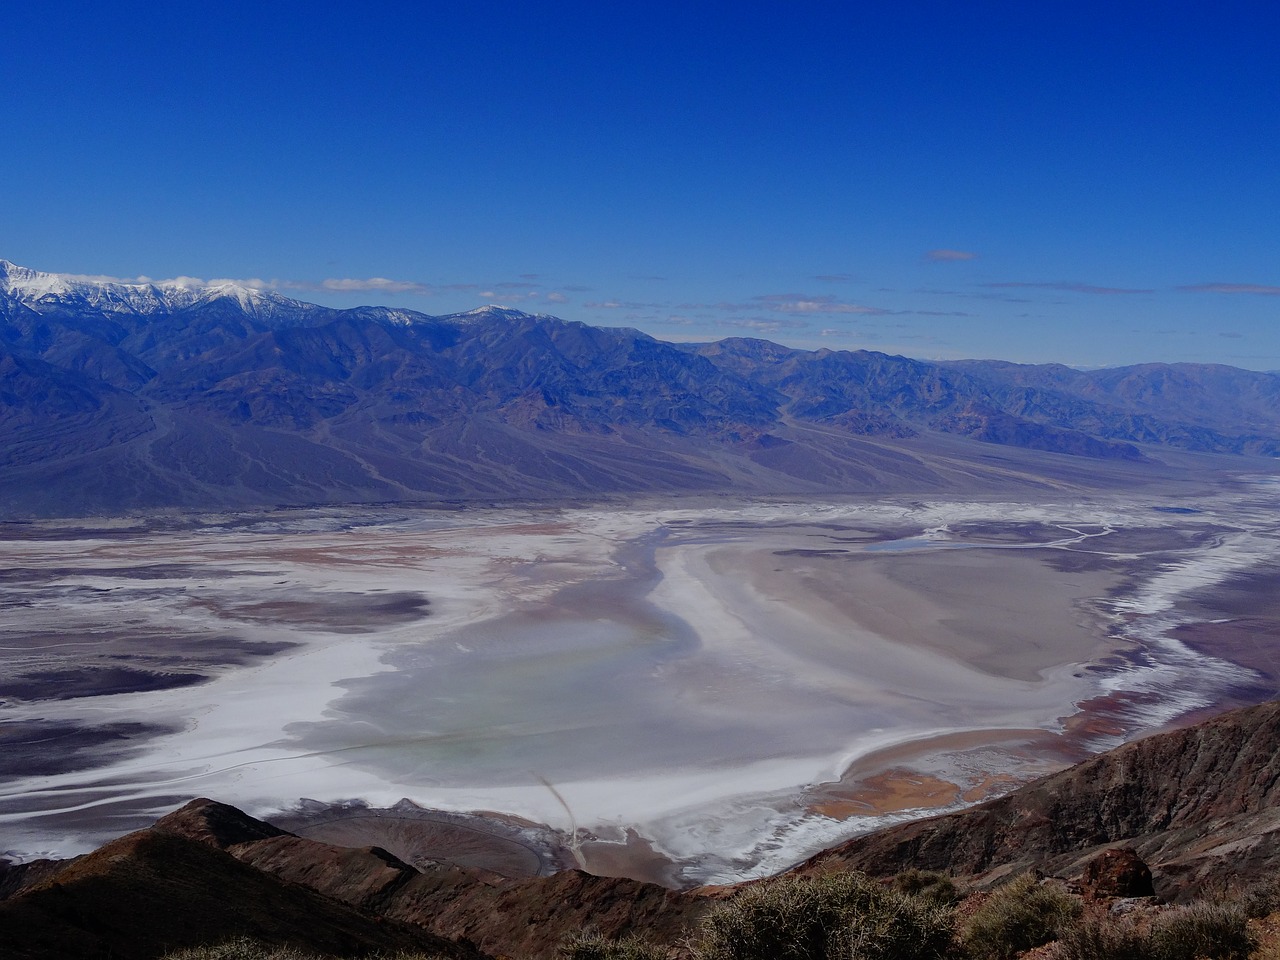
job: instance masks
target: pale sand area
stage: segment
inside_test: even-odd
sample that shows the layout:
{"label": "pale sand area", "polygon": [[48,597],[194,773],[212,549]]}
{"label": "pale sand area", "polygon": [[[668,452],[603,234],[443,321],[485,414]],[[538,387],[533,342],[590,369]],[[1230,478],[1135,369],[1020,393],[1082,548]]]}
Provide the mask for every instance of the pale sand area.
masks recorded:
{"label": "pale sand area", "polygon": [[[1267,493],[1222,499],[1215,514],[1165,515],[1140,502],[746,502],[442,514],[342,515],[98,537],[0,540],[0,564],[33,572],[0,586],[5,673],[27,684],[0,707],[5,724],[62,721],[88,728],[126,719],[177,732],[140,735],[132,749],[57,772],[16,770],[0,781],[0,847],[20,855],[76,852],[186,796],[211,795],[265,815],[308,799],[389,807],[402,798],[447,811],[491,810],[577,832],[588,866],[681,882],[724,880],[776,870],[827,844],[891,818],[965,802],[1066,761],[1052,743],[1070,736],[1078,705],[1157,679],[1180,709],[1194,709],[1240,678],[1211,657],[1146,663],[1113,658],[1170,618],[1171,597],[1267,562],[1279,552]],[[65,664],[71,634],[78,665],[142,660],[141,636],[159,672],[188,668],[209,645],[268,644],[257,659],[202,661],[209,682],[172,689],[36,700],[29,692]],[[1148,715],[1116,708],[1116,737],[1142,732]]]}

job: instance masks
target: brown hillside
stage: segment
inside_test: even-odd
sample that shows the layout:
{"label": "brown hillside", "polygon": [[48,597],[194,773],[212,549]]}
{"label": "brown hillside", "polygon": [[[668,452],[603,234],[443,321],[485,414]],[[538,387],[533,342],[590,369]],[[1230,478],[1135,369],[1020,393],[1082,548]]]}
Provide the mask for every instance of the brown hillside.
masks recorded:
{"label": "brown hillside", "polygon": [[563,937],[590,928],[610,937],[640,931],[656,941],[675,942],[707,905],[705,898],[677,893],[655,885],[627,879],[597,877],[575,870],[541,878],[508,881],[488,873],[442,864],[419,871],[378,847],[346,848],[292,836],[226,805],[202,798],[157,822],[153,831],[179,834],[225,849],[237,859],[287,883],[300,885],[355,907],[423,927],[444,938],[465,938],[491,954],[527,957],[553,957]]}
{"label": "brown hillside", "polygon": [[0,940],[6,960],[150,960],[170,950],[248,936],[267,943],[332,954],[361,955],[375,951],[429,951],[454,960],[481,960],[482,955],[404,924],[368,915],[300,886],[285,883],[209,845],[163,831],[147,830],[125,836],[72,863],[45,881],[0,904]]}
{"label": "brown hillside", "polygon": [[796,868],[801,873],[854,869],[885,876],[909,867],[938,870],[980,879],[1031,868],[1066,877],[1078,874],[1084,861],[1102,848],[1122,842],[1133,847],[1152,868],[1158,894],[1186,895],[1205,882],[1253,878],[1274,873],[1280,852],[1280,702],[1229,712],[1198,725],[1138,740],[969,810],[902,825],[858,838],[824,852]]}

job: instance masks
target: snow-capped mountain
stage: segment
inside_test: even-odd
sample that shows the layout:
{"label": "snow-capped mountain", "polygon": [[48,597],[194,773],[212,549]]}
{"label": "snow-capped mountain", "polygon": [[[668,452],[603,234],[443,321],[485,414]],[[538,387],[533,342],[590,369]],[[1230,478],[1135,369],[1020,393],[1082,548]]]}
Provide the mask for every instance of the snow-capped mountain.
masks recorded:
{"label": "snow-capped mountain", "polygon": [[219,299],[233,299],[246,314],[264,319],[286,311],[306,314],[314,305],[284,297],[272,290],[246,286],[229,280],[204,281],[196,278],[186,277],[158,281],[140,280],[132,282],[111,278],[41,272],[0,259],[0,295],[36,309],[57,305],[89,308],[107,313],[167,314]]}

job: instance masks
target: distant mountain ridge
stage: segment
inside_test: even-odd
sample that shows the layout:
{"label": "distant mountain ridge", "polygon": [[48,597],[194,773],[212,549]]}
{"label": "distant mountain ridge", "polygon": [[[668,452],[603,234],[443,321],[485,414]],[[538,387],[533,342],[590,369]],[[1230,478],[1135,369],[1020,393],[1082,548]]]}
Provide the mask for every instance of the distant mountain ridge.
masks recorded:
{"label": "distant mountain ridge", "polygon": [[808,493],[997,489],[1036,483],[1043,474],[1073,482],[1100,471],[1083,461],[1139,464],[1162,449],[1265,456],[1280,455],[1280,377],[1219,366],[1153,364],[1087,373],[1058,365],[1025,366],[994,361],[928,362],[867,351],[796,350],[763,340],[730,339],[708,344],[673,344],[626,328],[600,328],[493,306],[443,317],[384,307],[328,308],[227,281],[124,282],[44,273],[0,261],[0,508],[9,514],[77,514],[159,507],[225,508],[283,503],[510,499],[650,492]]}

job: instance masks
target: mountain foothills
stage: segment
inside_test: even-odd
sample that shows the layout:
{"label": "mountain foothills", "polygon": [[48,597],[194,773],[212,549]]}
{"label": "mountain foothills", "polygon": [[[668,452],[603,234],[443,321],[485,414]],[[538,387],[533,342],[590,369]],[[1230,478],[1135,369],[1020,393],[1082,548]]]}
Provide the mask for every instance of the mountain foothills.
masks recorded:
{"label": "mountain foothills", "polygon": [[161,507],[245,507],[288,503],[484,500],[650,492],[843,492],[979,490],[1130,478],[1181,452],[1274,456],[1280,453],[1280,376],[1212,365],[1154,364],[1087,372],[1057,365],[1027,366],[991,361],[927,362],[866,351],[798,350],[751,338],[690,345],[665,342],[631,329],[601,328],[494,307],[439,318],[382,306],[336,310],[229,283],[124,284],[41,273],[0,260],[0,508],[10,515],[67,515]]}
{"label": "mountain foothills", "polygon": [[[610,937],[639,936],[658,945],[680,945],[697,932],[701,917],[760,888],[759,882],[678,892],[633,880],[597,877],[575,870],[521,880],[435,860],[410,865],[382,849],[338,847],[297,836],[204,798],[190,803],[155,824],[72,861],[0,866],[0,941],[14,958],[154,958],[180,947],[244,937],[328,954],[351,955],[411,949],[455,960],[493,955],[535,958],[559,956],[565,939],[586,929]],[[793,868],[790,877],[845,875],[851,868],[885,881],[925,868],[949,873],[962,888],[983,889],[1024,871],[1059,878],[1102,909],[1158,911],[1157,900],[1178,901],[1268,878],[1273,885],[1261,913],[1277,907],[1274,876],[1280,865],[1280,704],[1274,702],[1221,715],[1199,725],[1140,740],[965,811],[893,827],[848,842]],[[997,953],[968,951],[972,957],[1012,957],[1020,949],[1012,939]],[[1244,956],[1207,949],[1168,956]],[[1094,952],[1066,956],[1143,957],[1149,954]],[[598,952],[575,956],[633,956]]]}

